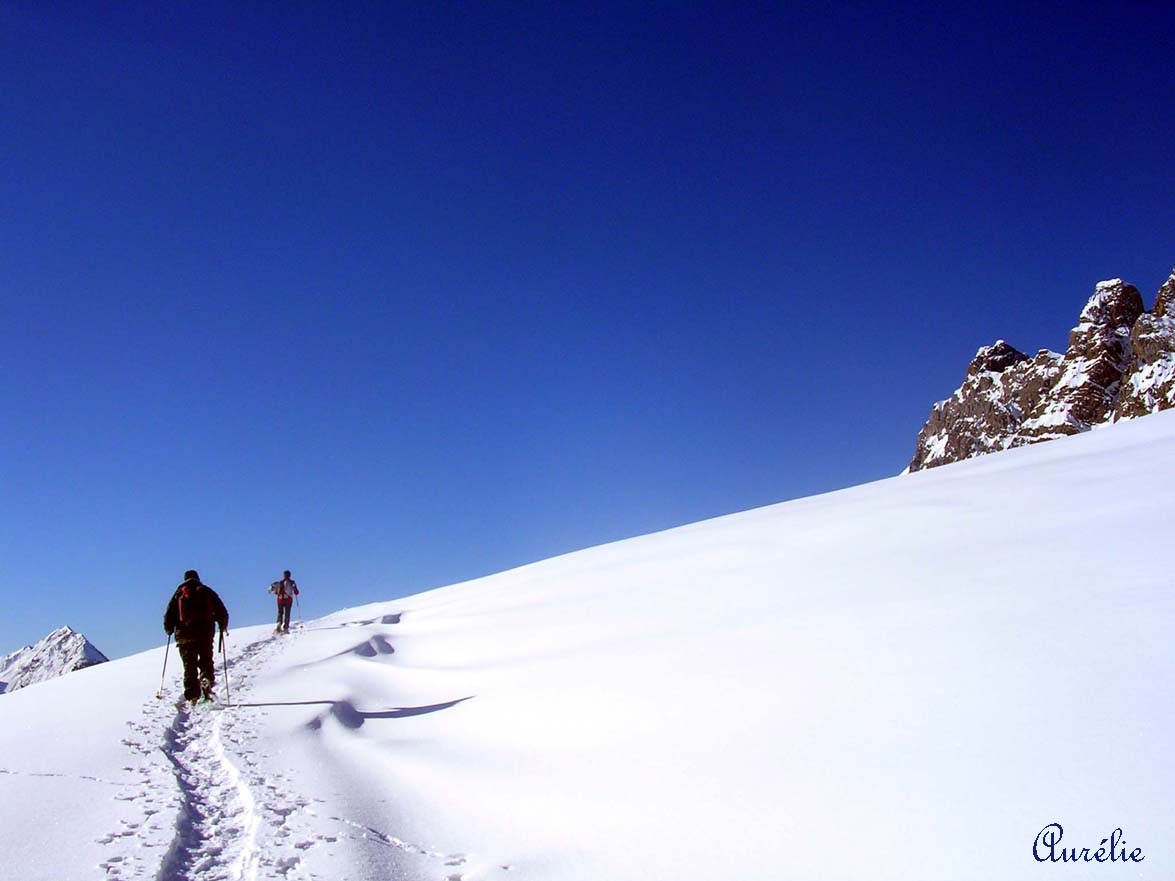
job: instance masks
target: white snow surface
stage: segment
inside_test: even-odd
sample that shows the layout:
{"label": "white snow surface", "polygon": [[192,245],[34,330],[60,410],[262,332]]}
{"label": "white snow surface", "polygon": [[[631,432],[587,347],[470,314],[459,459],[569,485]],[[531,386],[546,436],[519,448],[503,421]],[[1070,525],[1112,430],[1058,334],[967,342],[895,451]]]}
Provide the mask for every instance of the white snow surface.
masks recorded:
{"label": "white snow surface", "polygon": [[[1175,861],[1175,772],[1169,755],[1175,684],[1175,550],[1166,533],[1175,498],[1175,410],[1076,436],[586,550],[464,584],[339,612],[277,637],[266,626],[236,629],[228,636],[232,707],[177,709],[179,662],[172,649],[164,700],[157,699],[164,648],[84,670],[0,699],[0,845],[6,878],[36,879],[518,879],[552,881],[783,879],[912,879],[1169,878]],[[1064,825],[1063,845],[1094,849],[1118,827],[1146,861],[1056,866],[1034,860],[1033,838],[1053,821]],[[302,601],[328,602],[329,586],[306,586]]]}

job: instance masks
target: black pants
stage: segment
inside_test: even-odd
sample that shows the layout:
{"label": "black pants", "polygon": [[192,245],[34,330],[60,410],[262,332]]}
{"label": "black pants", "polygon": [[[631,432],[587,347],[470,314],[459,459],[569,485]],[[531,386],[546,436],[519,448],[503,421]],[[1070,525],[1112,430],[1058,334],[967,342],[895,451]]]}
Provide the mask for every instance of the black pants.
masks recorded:
{"label": "black pants", "polygon": [[177,643],[177,648],[184,666],[184,694],[186,699],[193,700],[200,698],[202,694],[200,679],[206,679],[210,688],[215,682],[215,657],[213,649],[214,631],[210,630],[206,635],[200,634]]}
{"label": "black pants", "polygon": [[[277,628],[288,630],[290,621],[290,613],[292,605],[292,600],[286,603],[278,602],[277,623]],[[284,625],[283,622],[283,615],[284,617]]]}

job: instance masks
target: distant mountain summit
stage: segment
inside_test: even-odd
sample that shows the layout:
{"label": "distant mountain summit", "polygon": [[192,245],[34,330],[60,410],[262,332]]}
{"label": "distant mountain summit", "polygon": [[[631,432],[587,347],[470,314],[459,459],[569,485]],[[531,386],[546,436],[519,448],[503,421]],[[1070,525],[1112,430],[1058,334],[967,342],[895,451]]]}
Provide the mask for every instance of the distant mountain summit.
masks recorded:
{"label": "distant mountain summit", "polygon": [[0,658],[0,693],[6,693],[109,660],[82,635],[65,626],[55,630],[34,645],[28,646]]}
{"label": "distant mountain summit", "polygon": [[1044,349],[1031,358],[1002,340],[978,350],[961,385],[950,398],[935,404],[919,436],[908,471],[916,471],[1000,450],[1087,431],[1092,427],[1175,407],[1175,269],[1158,292],[1154,308],[1147,312],[1138,289],[1120,279],[1099,282],[1070,334],[1068,348],[1063,355]]}

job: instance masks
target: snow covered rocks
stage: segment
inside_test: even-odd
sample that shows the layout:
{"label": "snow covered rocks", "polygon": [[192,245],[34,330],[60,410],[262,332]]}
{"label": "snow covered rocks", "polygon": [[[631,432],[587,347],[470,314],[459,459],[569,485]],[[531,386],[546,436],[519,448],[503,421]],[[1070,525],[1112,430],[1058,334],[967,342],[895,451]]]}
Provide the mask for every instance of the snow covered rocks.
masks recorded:
{"label": "snow covered rocks", "polygon": [[1130,418],[1175,406],[1175,270],[1160,290],[1152,312],[1140,314],[1131,331],[1132,359],[1118,397],[1115,418]]}
{"label": "snow covered rocks", "polygon": [[1138,289],[1117,278],[1099,283],[1081,314],[1078,325],[1070,331],[1068,348],[1064,355],[1042,349],[1032,359],[1002,340],[979,350],[969,367],[963,385],[949,399],[936,403],[916,442],[916,450],[907,470],[916,471],[1004,449],[1079,433],[1098,425],[1175,407],[1175,317],[1171,313],[1175,290],[1175,270],[1159,292],[1154,310],[1147,312]]}
{"label": "snow covered rocks", "polygon": [[0,658],[0,693],[5,693],[104,662],[108,660],[84,635],[76,632],[66,625],[55,630],[32,646],[28,646]]}

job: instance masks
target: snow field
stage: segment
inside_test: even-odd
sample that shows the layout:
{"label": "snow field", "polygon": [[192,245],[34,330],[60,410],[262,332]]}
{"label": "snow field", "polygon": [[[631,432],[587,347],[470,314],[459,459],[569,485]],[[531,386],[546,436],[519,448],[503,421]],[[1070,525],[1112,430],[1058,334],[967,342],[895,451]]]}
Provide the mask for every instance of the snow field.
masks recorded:
{"label": "snow field", "polygon": [[[1175,718],[1173,548],[1166,535],[1175,494],[1175,413],[1164,413],[1082,435],[579,552],[465,584],[337,613],[280,638],[264,626],[232,632],[232,709],[187,711],[154,698],[162,656],[157,649],[0,698],[0,828],[7,860],[21,879],[282,879],[588,881],[661,878],[912,879],[1166,878],[1175,857],[1167,735]],[[1095,847],[1118,826],[1147,859],[1132,865],[1056,866],[1033,860],[1032,839],[1052,821],[1064,824],[1066,844]]]}

